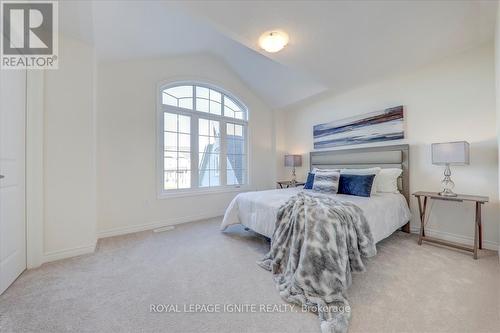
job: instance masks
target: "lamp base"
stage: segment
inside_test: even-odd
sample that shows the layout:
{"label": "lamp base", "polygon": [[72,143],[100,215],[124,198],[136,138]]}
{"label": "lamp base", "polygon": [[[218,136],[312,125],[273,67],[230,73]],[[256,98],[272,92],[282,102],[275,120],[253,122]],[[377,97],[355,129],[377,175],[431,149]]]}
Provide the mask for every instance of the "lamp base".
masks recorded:
{"label": "lamp base", "polygon": [[456,197],[457,195],[457,194],[453,192],[449,189],[444,189],[443,191],[438,193],[441,196],[452,197]]}
{"label": "lamp base", "polygon": [[456,197],[457,195],[451,190],[453,189],[455,185],[453,181],[451,179],[451,172],[450,165],[448,164],[447,163],[444,172],[444,178],[441,183],[442,187],[443,185],[443,189],[439,194],[439,195],[449,197]]}

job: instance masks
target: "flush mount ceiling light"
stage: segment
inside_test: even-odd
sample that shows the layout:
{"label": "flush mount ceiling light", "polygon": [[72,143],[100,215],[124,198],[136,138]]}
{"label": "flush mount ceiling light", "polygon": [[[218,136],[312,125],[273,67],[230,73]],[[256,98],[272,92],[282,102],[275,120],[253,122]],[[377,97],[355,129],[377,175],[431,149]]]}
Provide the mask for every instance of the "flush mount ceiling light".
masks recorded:
{"label": "flush mount ceiling light", "polygon": [[273,53],[277,52],[284,48],[288,44],[289,38],[288,34],[282,31],[277,30],[273,31],[269,31],[262,34],[259,39],[259,44],[261,48],[268,52]]}

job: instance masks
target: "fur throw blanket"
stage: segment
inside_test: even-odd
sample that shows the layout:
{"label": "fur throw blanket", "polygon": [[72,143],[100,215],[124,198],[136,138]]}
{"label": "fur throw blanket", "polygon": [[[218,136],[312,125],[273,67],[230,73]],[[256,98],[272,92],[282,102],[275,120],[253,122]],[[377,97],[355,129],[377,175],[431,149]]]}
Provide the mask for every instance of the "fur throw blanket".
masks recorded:
{"label": "fur throw blanket", "polygon": [[270,252],[257,264],[273,273],[274,280],[282,298],[288,302],[300,305],[303,309],[318,313],[322,333],[347,332],[350,315],[350,308],[345,293],[351,282],[351,272],[361,272],[365,270],[362,258],[376,255],[376,249],[369,226],[360,208],[351,203],[343,202],[331,196],[320,194],[301,192],[288,200],[278,211],[276,226],[271,242]]}

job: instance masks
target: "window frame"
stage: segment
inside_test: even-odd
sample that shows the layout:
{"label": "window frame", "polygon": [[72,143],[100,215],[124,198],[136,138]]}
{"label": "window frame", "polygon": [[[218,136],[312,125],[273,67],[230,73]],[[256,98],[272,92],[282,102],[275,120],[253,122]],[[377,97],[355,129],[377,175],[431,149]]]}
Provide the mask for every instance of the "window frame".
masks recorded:
{"label": "window frame", "polygon": [[[159,199],[174,197],[201,195],[212,193],[237,192],[249,189],[251,180],[250,175],[249,125],[249,110],[241,101],[232,94],[219,86],[209,83],[197,81],[171,81],[158,84],[155,91],[157,98],[157,115],[156,120],[157,124],[156,133],[157,140],[156,157],[156,169],[157,195]],[[191,186],[195,185],[197,186],[184,189],[164,189],[164,112],[182,115],[190,116],[191,132]],[[198,180],[199,175],[198,164],[199,157],[198,146],[199,135],[198,130],[198,121],[200,118],[219,121],[220,133],[221,156],[225,156],[226,158],[221,158],[220,167],[220,177],[221,181],[224,185],[209,187],[198,187]],[[227,122],[242,125],[246,160],[244,163],[246,172],[244,184],[238,185],[227,185],[227,155],[226,126]],[[222,114],[218,115],[206,112],[196,110],[196,86],[214,90],[228,97],[245,112],[246,119],[241,119],[224,116],[224,98],[222,98],[221,105]],[[193,109],[189,109],[163,104],[162,98],[163,90],[182,85],[193,86]]]}

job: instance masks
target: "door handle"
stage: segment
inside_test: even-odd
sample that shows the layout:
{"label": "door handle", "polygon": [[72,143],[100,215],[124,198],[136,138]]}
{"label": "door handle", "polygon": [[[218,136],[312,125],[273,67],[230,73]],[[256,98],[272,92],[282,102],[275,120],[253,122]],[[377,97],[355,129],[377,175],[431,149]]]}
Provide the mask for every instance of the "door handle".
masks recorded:
{"label": "door handle", "polygon": [[2,179],[6,177],[4,175],[0,175],[0,179]]}

